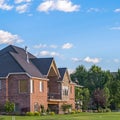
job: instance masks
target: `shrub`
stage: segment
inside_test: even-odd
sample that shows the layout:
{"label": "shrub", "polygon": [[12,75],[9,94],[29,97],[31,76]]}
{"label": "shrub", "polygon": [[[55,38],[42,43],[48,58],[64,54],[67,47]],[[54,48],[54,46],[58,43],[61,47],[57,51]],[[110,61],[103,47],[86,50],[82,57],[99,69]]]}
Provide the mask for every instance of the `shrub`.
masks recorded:
{"label": "shrub", "polygon": [[49,112],[49,115],[55,115],[55,112]]}
{"label": "shrub", "polygon": [[73,110],[72,109],[71,114],[75,114],[76,112],[77,111]]}
{"label": "shrub", "polygon": [[107,108],[106,107],[106,112],[111,112],[111,109]]}
{"label": "shrub", "polygon": [[15,107],[14,103],[10,102],[11,101],[6,101],[5,105],[4,106],[6,112],[9,113],[14,111],[14,105]]}
{"label": "shrub", "polygon": [[72,105],[68,104],[63,104],[61,107],[64,113],[67,111],[65,110],[68,110],[72,108]]}
{"label": "shrub", "polygon": [[26,112],[26,115],[29,116],[34,116],[34,113],[32,112]]}
{"label": "shrub", "polygon": [[40,113],[36,111],[35,113],[34,111],[34,116],[40,116]]}

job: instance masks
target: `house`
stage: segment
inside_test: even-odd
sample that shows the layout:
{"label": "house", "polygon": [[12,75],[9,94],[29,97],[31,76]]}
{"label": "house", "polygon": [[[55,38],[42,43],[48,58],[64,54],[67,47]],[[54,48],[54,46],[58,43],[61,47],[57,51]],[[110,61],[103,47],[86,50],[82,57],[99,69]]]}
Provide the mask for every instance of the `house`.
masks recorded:
{"label": "house", "polygon": [[0,104],[3,105],[8,100],[15,103],[15,111],[21,112],[32,111],[38,111],[40,110],[40,106],[43,105],[46,110],[49,106],[49,108],[57,113],[61,113],[61,105],[64,104],[72,104],[72,107],[74,110],[75,106],[75,94],[74,88],[75,84],[71,81],[70,77],[66,68],[57,68],[54,58],[38,58],[33,55],[27,51],[27,48],[23,49],[19,47],[11,45],[10,45],[5,48],[1,50],[0,51]]}

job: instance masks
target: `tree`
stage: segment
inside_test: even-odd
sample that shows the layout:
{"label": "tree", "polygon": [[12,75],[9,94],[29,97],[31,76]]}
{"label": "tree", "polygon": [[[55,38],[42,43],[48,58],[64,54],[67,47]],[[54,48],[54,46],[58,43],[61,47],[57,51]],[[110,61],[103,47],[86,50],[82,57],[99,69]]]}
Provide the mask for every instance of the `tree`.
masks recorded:
{"label": "tree", "polygon": [[84,86],[85,86],[85,82],[87,79],[87,72],[86,68],[82,65],[80,67],[79,65],[76,69],[75,73],[71,74],[71,78],[73,82],[74,81],[75,82],[76,78],[78,80],[78,84]]}
{"label": "tree", "polygon": [[93,101],[95,107],[96,105],[97,110],[100,108],[105,108],[106,101],[106,97],[104,91],[98,88],[98,89],[95,90],[93,96]]}
{"label": "tree", "polygon": [[84,88],[83,91],[83,109],[86,110],[89,108],[90,97],[90,93],[88,88]]}
{"label": "tree", "polygon": [[15,104],[9,101],[6,101],[5,106],[4,104],[5,110],[8,114],[9,113],[14,111]]}

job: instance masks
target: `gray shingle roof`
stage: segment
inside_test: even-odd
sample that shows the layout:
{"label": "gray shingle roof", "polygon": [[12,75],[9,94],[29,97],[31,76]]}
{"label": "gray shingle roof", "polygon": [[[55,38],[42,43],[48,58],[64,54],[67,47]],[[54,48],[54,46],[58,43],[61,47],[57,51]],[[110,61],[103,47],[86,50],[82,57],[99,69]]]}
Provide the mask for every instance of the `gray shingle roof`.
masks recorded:
{"label": "gray shingle roof", "polygon": [[67,69],[68,68],[58,68],[61,78],[58,80],[61,80],[62,81],[64,76]]}
{"label": "gray shingle roof", "polygon": [[7,53],[0,56],[0,77],[6,77],[9,73],[20,72],[25,72],[21,66],[20,68],[20,66],[11,55],[10,53]]}
{"label": "gray shingle roof", "polygon": [[32,63],[39,69],[39,72],[40,70],[43,75],[47,75],[50,67],[53,60],[53,58],[33,58],[35,59],[31,59]]}
{"label": "gray shingle roof", "polygon": [[[28,63],[27,61],[26,52],[24,49],[11,45],[1,50],[0,51],[0,77],[5,77],[10,73],[22,72],[26,72],[27,73],[33,77],[38,77],[42,78],[44,77],[34,64],[31,62]],[[32,58],[36,58],[36,57],[29,53],[28,54],[29,58],[34,59]]]}

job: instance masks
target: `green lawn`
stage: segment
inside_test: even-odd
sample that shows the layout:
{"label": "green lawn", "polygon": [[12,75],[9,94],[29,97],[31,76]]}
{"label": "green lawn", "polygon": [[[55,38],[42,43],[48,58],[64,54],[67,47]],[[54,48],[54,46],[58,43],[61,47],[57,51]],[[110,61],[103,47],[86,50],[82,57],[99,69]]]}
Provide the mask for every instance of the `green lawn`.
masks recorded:
{"label": "green lawn", "polygon": [[116,120],[120,120],[120,115],[119,111],[118,113],[111,112],[113,113],[83,113],[68,115],[60,115],[46,116],[15,116],[15,119],[11,119],[13,118],[10,116],[0,116],[0,120]]}

